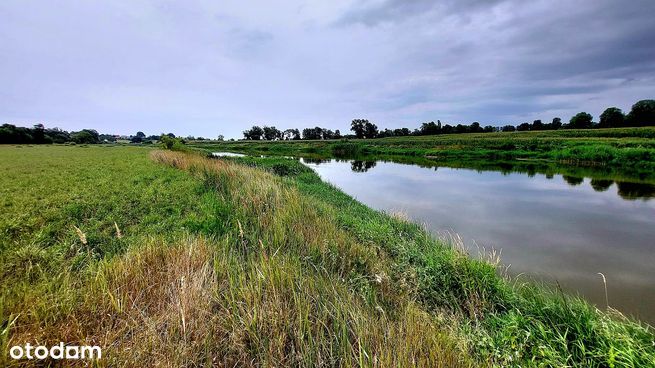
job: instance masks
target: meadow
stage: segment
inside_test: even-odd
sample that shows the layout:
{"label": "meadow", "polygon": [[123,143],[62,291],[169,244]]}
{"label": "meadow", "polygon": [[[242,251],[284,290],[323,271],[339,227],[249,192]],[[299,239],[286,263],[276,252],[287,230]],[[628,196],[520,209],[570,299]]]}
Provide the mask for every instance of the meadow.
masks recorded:
{"label": "meadow", "polygon": [[[482,260],[469,257],[456,242],[433,238],[423,227],[409,222],[401,215],[380,214],[325,183],[300,162],[281,158],[252,158],[211,159],[200,153],[105,145],[101,146],[0,146],[1,185],[0,300],[2,366],[38,366],[37,361],[11,361],[6,353],[9,347],[27,342],[92,344],[103,347],[103,358],[97,366],[381,366],[551,366],[628,367],[655,366],[655,338],[652,328],[608,308],[601,310],[554,287],[509,279],[493,256]],[[653,150],[647,139],[630,137],[629,149]],[[269,147],[288,145],[336,145],[342,142],[269,143]],[[620,150],[610,137],[592,137]],[[390,146],[402,149],[402,139],[388,139]],[[432,152],[434,142],[426,139],[426,152]],[[378,144],[365,143],[367,151]]]}

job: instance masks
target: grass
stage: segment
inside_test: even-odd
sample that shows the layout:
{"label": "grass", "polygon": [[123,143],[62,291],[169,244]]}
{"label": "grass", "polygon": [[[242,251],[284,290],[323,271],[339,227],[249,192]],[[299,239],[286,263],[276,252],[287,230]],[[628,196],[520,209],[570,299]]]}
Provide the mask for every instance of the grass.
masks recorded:
{"label": "grass", "polygon": [[[451,244],[433,238],[419,226],[372,210],[320,180],[315,173],[293,160],[277,158],[208,159],[197,154],[128,147],[0,147],[0,165],[7,174],[1,178],[2,201],[0,270],[3,363],[9,365],[7,347],[25,343],[93,343],[104,348],[100,366],[336,366],[604,366],[625,367],[654,365],[653,330],[612,311],[600,312],[581,300],[564,295],[556,289],[514,282],[501,276],[493,263],[472,259]],[[21,361],[25,365],[37,365],[35,361]]]}
{"label": "grass", "polygon": [[631,180],[655,181],[655,127],[631,128],[500,133],[439,135],[435,136],[397,137],[367,140],[315,141],[280,141],[274,142],[250,141],[195,143],[194,146],[205,150],[238,152],[261,155],[280,155],[319,158],[335,157],[365,159],[384,159],[396,161],[445,166],[515,165],[521,168],[528,164],[517,160],[528,160],[539,166],[563,165],[572,168],[584,167],[610,173],[614,177],[622,177]]}

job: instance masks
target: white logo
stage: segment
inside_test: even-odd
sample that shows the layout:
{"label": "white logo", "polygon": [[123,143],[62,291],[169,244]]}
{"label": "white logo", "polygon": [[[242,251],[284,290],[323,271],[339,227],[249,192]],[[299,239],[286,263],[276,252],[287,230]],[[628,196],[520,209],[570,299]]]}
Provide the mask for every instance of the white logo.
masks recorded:
{"label": "white logo", "polygon": [[78,346],[70,345],[66,346],[62,341],[60,343],[49,348],[45,346],[33,346],[29,343],[26,343],[25,346],[21,346],[17,345],[10,348],[9,352],[12,359],[37,359],[42,360],[49,358],[57,360],[64,359],[85,359],[96,360],[101,358],[101,348],[97,346]]}

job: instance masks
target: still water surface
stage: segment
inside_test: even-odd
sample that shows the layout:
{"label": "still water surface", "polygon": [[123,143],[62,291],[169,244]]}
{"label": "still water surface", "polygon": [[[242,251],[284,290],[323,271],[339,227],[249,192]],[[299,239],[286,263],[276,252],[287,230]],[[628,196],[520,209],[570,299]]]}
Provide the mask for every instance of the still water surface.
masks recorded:
{"label": "still water surface", "polygon": [[474,256],[480,248],[500,250],[502,263],[508,266],[511,275],[525,274],[550,282],[556,280],[568,291],[579,294],[602,308],[606,304],[601,272],[606,276],[610,306],[655,325],[655,197],[655,185],[575,178],[558,175],[552,176],[445,168],[430,168],[387,162],[303,159],[304,163],[313,168],[322,178],[371,207],[388,212],[403,212],[413,221],[423,223],[434,233],[453,232],[460,235]]}

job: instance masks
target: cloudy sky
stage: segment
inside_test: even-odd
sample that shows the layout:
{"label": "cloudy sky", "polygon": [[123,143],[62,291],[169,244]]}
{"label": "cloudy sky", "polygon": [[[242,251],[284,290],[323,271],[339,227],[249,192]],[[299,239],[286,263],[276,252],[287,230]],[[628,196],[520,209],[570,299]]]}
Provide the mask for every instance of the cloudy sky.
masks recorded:
{"label": "cloudy sky", "polygon": [[636,100],[655,97],[655,0],[582,0],[578,1],[466,0],[427,1],[423,0],[239,1],[49,1],[1,0],[0,5],[0,122],[26,126],[38,122],[71,130],[89,127],[103,132],[129,134],[141,130],[151,135],[169,131],[179,135],[239,137],[242,130],[256,123],[282,128],[320,126],[347,131],[352,118],[368,118],[384,128],[417,127],[421,122],[435,120],[452,123],[479,121],[483,125],[500,125],[560,116],[565,120],[578,111],[589,111],[596,119],[605,107],[617,106],[627,111]]}

